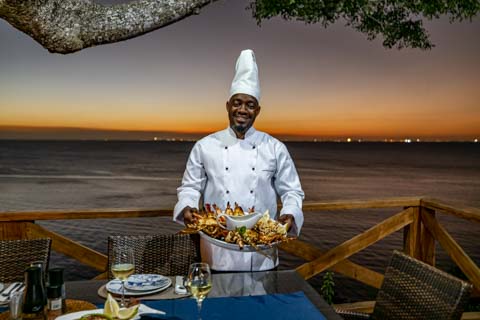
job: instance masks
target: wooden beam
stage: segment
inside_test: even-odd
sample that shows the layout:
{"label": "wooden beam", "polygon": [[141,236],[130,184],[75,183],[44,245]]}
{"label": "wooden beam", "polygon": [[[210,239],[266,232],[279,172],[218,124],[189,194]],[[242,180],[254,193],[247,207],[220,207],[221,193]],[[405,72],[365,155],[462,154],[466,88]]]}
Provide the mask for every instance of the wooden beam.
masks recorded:
{"label": "wooden beam", "polygon": [[335,304],[331,306],[335,309],[353,312],[369,313],[368,314],[372,313],[375,305],[376,301],[362,301],[358,302],[351,303]]}
{"label": "wooden beam", "polygon": [[464,312],[462,315],[461,320],[480,320],[480,312]]}
{"label": "wooden beam", "polygon": [[33,221],[27,222],[29,221],[24,221],[20,222],[0,222],[0,240],[10,240],[25,239],[27,236],[27,230],[28,224],[32,222]]}
{"label": "wooden beam", "polygon": [[480,269],[463,250],[461,247],[451,236],[438,222],[434,217],[428,214],[422,215],[422,219],[426,227],[433,235],[444,249],[476,288],[477,290],[480,289]]}
{"label": "wooden beam", "polygon": [[158,217],[162,216],[173,217],[173,209],[91,209],[89,210],[65,210],[25,212],[0,212],[0,221],[20,221],[43,220],[56,220],[79,219],[123,218],[150,217]]}
{"label": "wooden beam", "polygon": [[[332,266],[330,269],[331,270],[366,284],[375,288],[380,288],[384,278],[384,276],[379,273],[345,259]],[[309,261],[311,261],[319,257],[325,252],[308,243],[299,240],[295,240],[280,244],[279,248],[291,254]]]}
{"label": "wooden beam", "polygon": [[420,207],[412,207],[413,215],[413,222],[405,227],[404,228],[404,235],[403,239],[404,245],[404,252],[409,255],[417,259],[421,259],[421,226],[420,211]]}
{"label": "wooden beam", "polygon": [[433,210],[440,211],[444,213],[452,215],[469,220],[476,222],[480,222],[480,209],[476,208],[463,206],[459,205],[452,205],[442,202],[439,200],[427,198],[423,198],[421,201],[421,206],[429,208]]}
{"label": "wooden beam", "polygon": [[397,197],[399,198],[382,199],[360,200],[346,200],[323,202],[304,202],[303,207],[303,211],[310,211],[333,210],[359,209],[366,208],[379,208],[402,207],[411,207],[420,206],[421,197]]}
{"label": "wooden beam", "polygon": [[52,239],[52,249],[58,252],[62,253],[98,270],[103,272],[107,270],[107,256],[100,253],[83,245],[56,233],[46,229],[38,225],[31,223],[28,227],[28,238],[47,237]]}
{"label": "wooden beam", "polygon": [[421,226],[421,255],[419,259],[420,260],[430,265],[435,266],[435,239],[433,235],[428,228],[425,227],[425,223],[423,219],[424,216],[427,215],[435,219],[435,211],[429,208],[421,207],[420,212],[420,217],[423,223]]}
{"label": "wooden beam", "polygon": [[108,271],[106,271],[102,273],[93,278],[95,280],[103,280],[108,279]]}
{"label": "wooden beam", "polygon": [[295,270],[306,279],[308,279],[332,266],[382,239],[392,233],[399,230],[413,221],[413,210],[408,208],[376,225],[363,233],[352,238],[332,249],[313,261],[303,264]]}

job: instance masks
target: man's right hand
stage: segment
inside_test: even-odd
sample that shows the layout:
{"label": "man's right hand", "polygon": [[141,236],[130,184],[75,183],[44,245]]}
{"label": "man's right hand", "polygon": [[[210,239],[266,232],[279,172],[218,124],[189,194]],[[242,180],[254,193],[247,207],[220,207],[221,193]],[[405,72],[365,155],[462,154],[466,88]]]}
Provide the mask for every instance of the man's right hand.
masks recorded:
{"label": "man's right hand", "polygon": [[197,209],[186,206],[182,211],[184,222],[185,225],[189,224],[193,224],[196,220],[195,216],[192,214],[197,212]]}

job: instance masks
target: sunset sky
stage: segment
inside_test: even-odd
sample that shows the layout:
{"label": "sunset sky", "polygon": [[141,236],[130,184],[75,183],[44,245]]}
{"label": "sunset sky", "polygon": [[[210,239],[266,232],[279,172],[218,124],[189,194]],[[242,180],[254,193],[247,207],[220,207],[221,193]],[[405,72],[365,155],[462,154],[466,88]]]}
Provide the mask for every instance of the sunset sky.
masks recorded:
{"label": "sunset sky", "polygon": [[[259,28],[246,8],[248,1],[219,1],[204,8],[200,14],[140,37],[123,42],[86,49],[71,55],[51,54],[26,35],[0,19],[0,138],[49,138],[56,135],[60,139],[66,128],[102,129],[93,132],[94,138],[109,138],[110,130],[127,130],[126,137],[137,137],[134,131],[199,132],[203,134],[225,128],[227,124],[225,105],[236,59],[241,49],[250,48],[255,51],[260,73],[262,92],[262,110],[256,122],[257,128],[281,137],[296,136],[323,139],[351,137],[357,139],[411,138],[472,140],[480,137],[480,22],[478,17],[472,22],[449,24],[446,18],[426,24],[436,48],[429,51],[384,49],[380,40],[368,41],[364,35],[338,23],[326,29],[319,25],[309,25],[277,19],[266,21]],[[69,137],[84,138],[86,130],[69,129]],[[58,129],[38,130],[18,127],[54,127]]]}

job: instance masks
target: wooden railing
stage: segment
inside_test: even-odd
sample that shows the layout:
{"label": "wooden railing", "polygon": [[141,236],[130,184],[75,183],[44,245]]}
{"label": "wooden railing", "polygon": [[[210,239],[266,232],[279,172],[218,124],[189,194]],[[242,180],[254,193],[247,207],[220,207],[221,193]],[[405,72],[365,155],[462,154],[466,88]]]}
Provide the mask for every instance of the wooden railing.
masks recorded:
{"label": "wooden railing", "polygon": [[[474,286],[473,296],[480,296],[480,269],[440,223],[435,214],[446,214],[480,223],[480,209],[467,207],[453,206],[440,201],[426,198],[395,198],[383,200],[366,200],[305,203],[303,208],[306,215],[310,211],[325,211],[353,209],[401,207],[401,211],[363,232],[325,252],[306,242],[296,240],[281,244],[279,248],[307,261],[296,269],[304,278],[308,279],[326,270],[331,270],[375,288],[380,288],[383,278],[382,274],[352,262],[348,258],[396,231],[403,230],[403,250],[408,254],[431,265],[435,265],[435,243],[438,242]],[[38,225],[34,221],[51,220],[148,217],[172,216],[172,209],[144,210],[81,210],[34,212],[0,212],[0,239],[28,239],[42,237],[52,238],[52,249],[75,259],[102,272],[97,278],[106,277],[107,257],[100,253],[70,239]],[[367,311],[373,310],[374,302],[366,302],[342,305],[343,309]],[[480,319],[480,312],[466,312],[461,319]]]}

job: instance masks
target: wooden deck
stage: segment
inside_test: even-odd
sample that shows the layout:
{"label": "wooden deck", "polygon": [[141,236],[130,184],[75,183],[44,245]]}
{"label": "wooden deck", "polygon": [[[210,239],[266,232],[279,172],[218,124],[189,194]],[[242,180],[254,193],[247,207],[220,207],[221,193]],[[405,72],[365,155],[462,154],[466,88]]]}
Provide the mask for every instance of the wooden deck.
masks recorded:
{"label": "wooden deck", "polygon": [[[393,198],[395,199],[321,202],[305,202],[303,208],[306,215],[310,212],[355,209],[380,208],[399,208],[400,211],[362,233],[327,251],[323,251],[308,243],[298,240],[288,242],[280,245],[280,249],[302,258],[306,261],[295,269],[301,276],[308,279],[326,270],[330,270],[351,278],[375,288],[380,288],[383,278],[382,274],[352,262],[348,258],[397,231],[403,231],[403,251],[410,255],[431,265],[435,265],[435,245],[437,241],[467,277],[474,287],[473,296],[480,296],[480,269],[442,225],[438,222],[437,215],[448,215],[467,220],[468,223],[480,223],[480,209],[451,205],[438,200],[426,198]],[[102,219],[172,216],[172,209],[136,210],[109,209],[105,210],[92,209],[94,210],[79,210],[35,212],[0,212],[0,239],[28,239],[42,237],[52,238],[52,249],[75,259],[101,272],[96,278],[101,279],[106,277],[107,257],[64,236],[51,231],[34,223],[40,220]],[[342,305],[343,309],[372,312],[375,302],[367,301],[352,304]],[[480,319],[480,312],[466,312],[461,319]]]}

